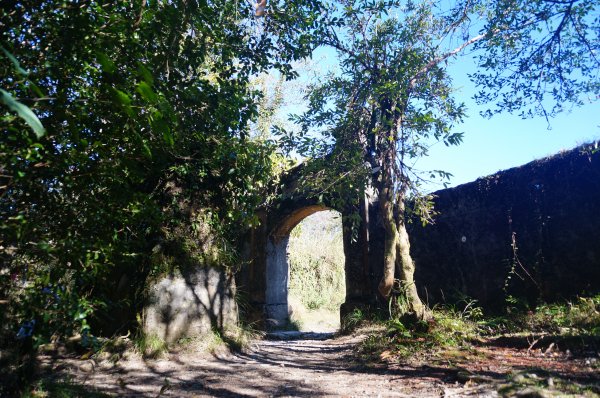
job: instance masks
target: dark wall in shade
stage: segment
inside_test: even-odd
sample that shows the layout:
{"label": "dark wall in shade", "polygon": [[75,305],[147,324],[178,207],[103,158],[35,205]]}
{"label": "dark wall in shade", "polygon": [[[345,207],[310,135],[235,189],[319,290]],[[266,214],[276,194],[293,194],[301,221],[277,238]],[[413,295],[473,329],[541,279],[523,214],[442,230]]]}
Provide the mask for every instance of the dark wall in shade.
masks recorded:
{"label": "dark wall in shade", "polygon": [[485,307],[498,310],[502,307],[508,294],[524,299],[533,304],[539,299],[550,301],[579,294],[600,292],[600,151],[595,152],[592,145],[584,145],[576,149],[489,176],[457,187],[436,192],[435,207],[439,213],[434,224],[423,227],[417,222],[410,224],[411,251],[416,263],[416,282],[424,299],[430,304],[454,298],[463,294],[478,300]]}

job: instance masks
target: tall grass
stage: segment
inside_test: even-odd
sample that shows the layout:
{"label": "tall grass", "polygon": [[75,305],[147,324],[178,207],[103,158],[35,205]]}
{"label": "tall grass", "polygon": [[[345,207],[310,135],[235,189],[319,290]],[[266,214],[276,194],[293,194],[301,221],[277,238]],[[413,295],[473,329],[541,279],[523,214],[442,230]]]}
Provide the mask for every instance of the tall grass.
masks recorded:
{"label": "tall grass", "polygon": [[290,302],[301,302],[304,307],[309,310],[326,310],[337,313],[340,306],[345,300],[345,280],[341,217],[339,213],[332,211],[323,211],[309,216],[294,228],[290,235],[288,254],[290,268],[289,289]]}

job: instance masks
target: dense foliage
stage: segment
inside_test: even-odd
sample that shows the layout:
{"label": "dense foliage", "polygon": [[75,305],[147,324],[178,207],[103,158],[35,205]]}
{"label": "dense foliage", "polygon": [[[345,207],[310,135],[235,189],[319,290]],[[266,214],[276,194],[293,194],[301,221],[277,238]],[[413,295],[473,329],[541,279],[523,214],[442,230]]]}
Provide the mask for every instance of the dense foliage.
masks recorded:
{"label": "dense foliage", "polygon": [[169,259],[201,261],[207,245],[217,246],[216,258],[222,265],[233,265],[235,252],[229,248],[237,233],[256,222],[254,211],[265,200],[264,188],[272,178],[271,143],[249,139],[249,122],[257,118],[259,94],[250,83],[251,76],[277,68],[285,77],[294,77],[290,62],[309,55],[324,12],[317,1],[290,1],[283,5],[271,4],[269,19],[255,19],[253,7],[246,2],[181,0],[177,1],[69,1],[4,1],[0,16],[0,83],[3,107],[0,117],[0,297],[2,301],[3,335],[36,344],[80,333],[85,343],[93,321],[109,332],[125,328],[140,300],[141,283],[150,273],[172,268]]}

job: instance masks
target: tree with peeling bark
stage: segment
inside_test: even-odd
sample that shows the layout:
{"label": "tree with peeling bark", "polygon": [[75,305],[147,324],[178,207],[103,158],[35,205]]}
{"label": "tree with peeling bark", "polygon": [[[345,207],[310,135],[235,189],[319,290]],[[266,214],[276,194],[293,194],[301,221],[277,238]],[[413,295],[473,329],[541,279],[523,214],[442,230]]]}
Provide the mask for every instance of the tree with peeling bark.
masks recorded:
{"label": "tree with peeling bark", "polygon": [[[471,49],[479,51],[479,70],[472,77],[482,90],[476,98],[480,102],[497,104],[497,109],[487,111],[488,116],[499,111],[521,111],[523,116],[543,115],[548,117],[560,111],[566,103],[581,104],[586,95],[599,96],[598,33],[597,1],[468,1],[456,2],[445,9],[436,1],[417,2],[389,1],[341,1],[339,8],[341,22],[330,30],[323,43],[337,51],[341,72],[310,89],[308,110],[296,119],[301,127],[300,134],[284,136],[307,156],[316,158],[325,156],[346,171],[342,180],[337,173],[331,176],[331,181],[348,186],[361,185],[379,205],[381,222],[385,229],[385,243],[382,278],[378,290],[383,299],[389,299],[395,286],[403,298],[401,312],[423,320],[430,316],[420,299],[413,278],[415,266],[411,257],[406,215],[406,199],[413,198],[414,208],[425,222],[431,220],[430,198],[419,193],[422,176],[413,166],[415,158],[427,155],[430,144],[441,141],[448,145],[458,145],[463,135],[453,129],[465,116],[465,105],[455,101],[451,78],[446,71],[447,63]],[[443,171],[433,171],[430,176],[450,177]]]}

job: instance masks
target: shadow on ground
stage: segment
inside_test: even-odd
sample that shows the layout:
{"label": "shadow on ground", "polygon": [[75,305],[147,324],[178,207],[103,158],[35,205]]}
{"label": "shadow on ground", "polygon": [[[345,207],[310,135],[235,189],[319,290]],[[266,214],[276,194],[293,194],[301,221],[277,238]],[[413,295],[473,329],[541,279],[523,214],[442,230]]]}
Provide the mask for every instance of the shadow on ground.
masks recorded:
{"label": "shadow on ground", "polygon": [[127,358],[115,364],[102,363],[95,365],[94,369],[85,369],[81,365],[92,362],[70,359],[62,359],[45,365],[50,374],[72,375],[75,382],[86,385],[91,389],[112,395],[130,397],[155,397],[159,396],[188,397],[206,396],[227,397],[286,396],[389,396],[393,397],[486,396],[500,396],[497,391],[503,388],[507,391],[529,386],[529,381],[538,385],[550,380],[554,383],[574,383],[594,393],[599,373],[584,367],[583,359],[573,359],[561,354],[543,357],[521,349],[503,347],[493,341],[460,363],[452,364],[444,360],[407,364],[368,363],[356,358],[355,347],[361,337],[335,337],[330,334],[314,334],[298,332],[284,332],[271,337],[277,340],[255,341],[247,351],[219,357],[207,357],[193,352],[191,347],[170,353],[163,358],[155,360],[145,360],[135,357]]}

